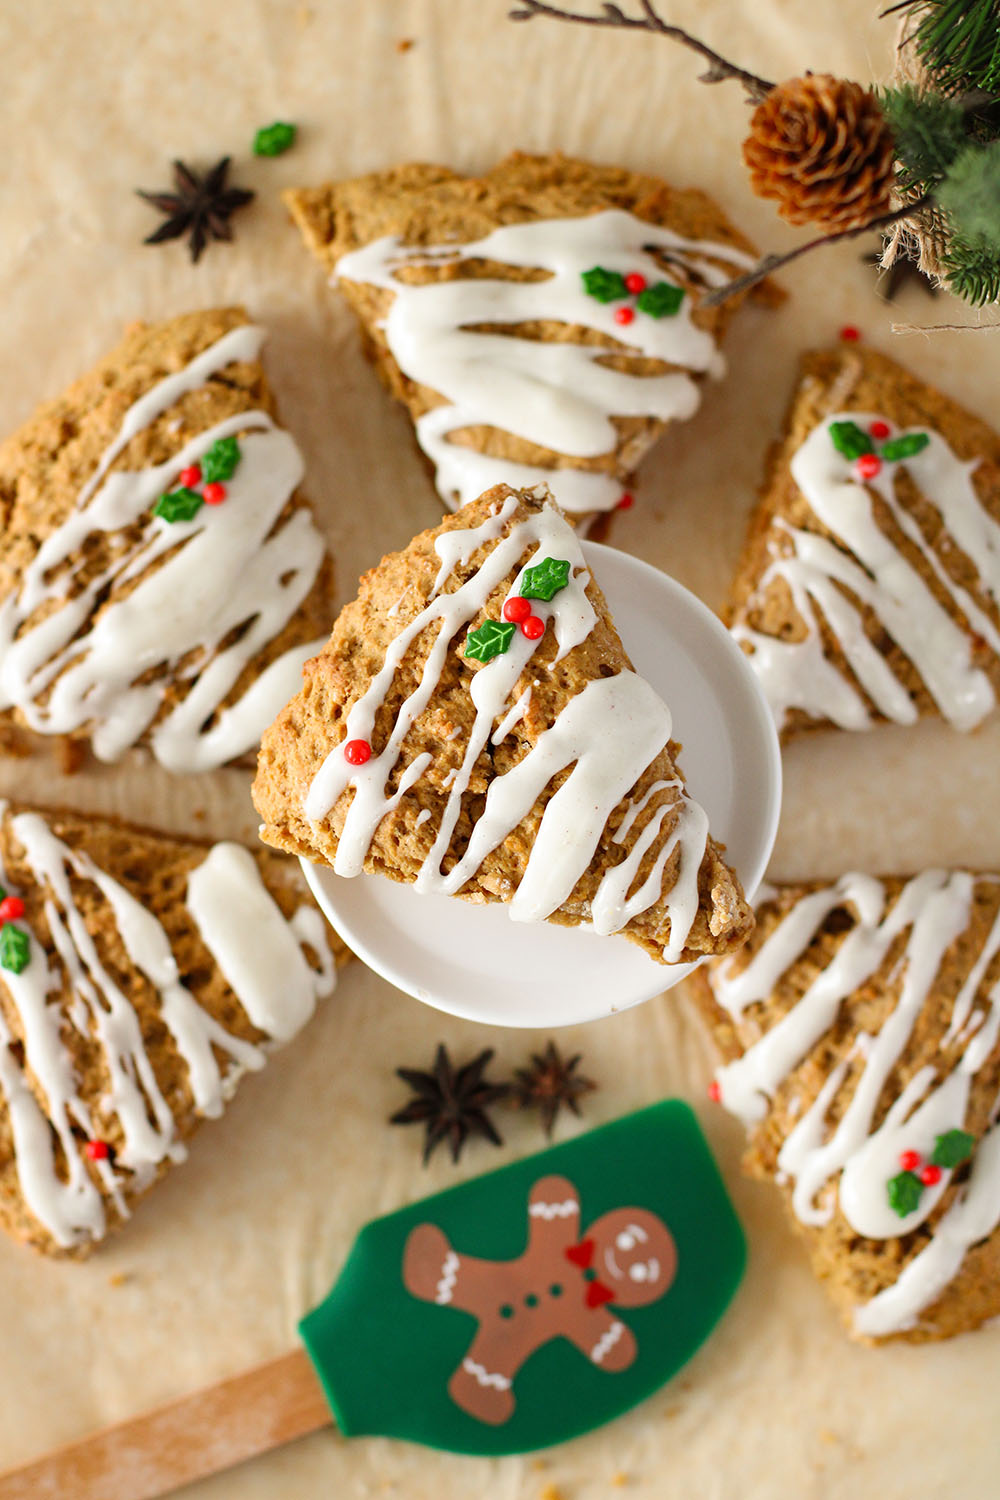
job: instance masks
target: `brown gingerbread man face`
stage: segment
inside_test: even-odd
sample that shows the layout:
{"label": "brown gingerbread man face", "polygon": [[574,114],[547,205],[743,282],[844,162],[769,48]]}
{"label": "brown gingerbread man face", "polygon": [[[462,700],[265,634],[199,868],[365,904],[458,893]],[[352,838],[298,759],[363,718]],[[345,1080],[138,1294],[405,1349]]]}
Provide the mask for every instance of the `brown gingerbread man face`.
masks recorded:
{"label": "brown gingerbread man face", "polygon": [[625,1208],[606,1213],[589,1228],[588,1237],[594,1241],[592,1264],[601,1280],[613,1293],[613,1303],[622,1306],[639,1306],[658,1299],[673,1280],[678,1260],[673,1237],[660,1218],[644,1209]]}

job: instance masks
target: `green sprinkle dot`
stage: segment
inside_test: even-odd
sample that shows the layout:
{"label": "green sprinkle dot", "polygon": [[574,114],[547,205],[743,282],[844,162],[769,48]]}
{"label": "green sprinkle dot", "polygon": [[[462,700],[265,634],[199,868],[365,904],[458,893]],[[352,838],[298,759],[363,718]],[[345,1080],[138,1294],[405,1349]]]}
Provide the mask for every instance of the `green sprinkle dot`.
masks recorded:
{"label": "green sprinkle dot", "polygon": [[597,1276],[597,1272],[593,1268],[589,1268],[584,1271],[584,1279],[589,1282],[595,1280]]}
{"label": "green sprinkle dot", "polygon": [[637,298],[637,307],[643,313],[656,319],[675,315],[679,309],[684,297],[684,289],[667,281],[660,281],[644,289]]}
{"label": "green sprinkle dot", "polygon": [[889,1205],[900,1217],[906,1217],[918,1207],[924,1187],[914,1173],[905,1171],[891,1178],[887,1185],[887,1190]]}
{"label": "green sprinkle dot", "polygon": [[524,1299],[525,1305],[530,1308],[534,1308],[538,1305],[539,1299],[537,1295],[533,1293],[528,1293]]}
{"label": "green sprinkle dot", "polygon": [[905,434],[884,443],[880,450],[881,457],[887,461],[901,461],[916,455],[929,445],[930,439],[928,434],[923,432]]}
{"label": "green sprinkle dot", "polygon": [[971,1134],[960,1129],[952,1129],[936,1137],[934,1149],[930,1159],[933,1164],[943,1168],[952,1169],[968,1159],[972,1154],[976,1138]]}
{"label": "green sprinkle dot", "polygon": [[834,447],[846,458],[853,461],[862,456],[874,452],[874,445],[869,435],[854,422],[848,420],[829,423],[829,431]]}
{"label": "green sprinkle dot", "polygon": [[506,653],[515,632],[515,624],[487,619],[478,630],[469,632],[466,639],[464,656],[486,663],[498,656]]}
{"label": "green sprinkle dot", "polygon": [[563,1286],[558,1283],[554,1283],[549,1288],[549,1293],[553,1298],[557,1298],[561,1296],[563,1292]]}
{"label": "green sprinkle dot", "polygon": [[0,966],[16,974],[20,974],[30,961],[30,943],[28,934],[8,921],[0,931]]}
{"label": "green sprinkle dot", "polygon": [[525,569],[520,588],[521,597],[550,602],[556,593],[568,585],[571,562],[566,560],[547,557],[540,564]]}
{"label": "green sprinkle dot", "polygon": [[227,437],[215,441],[201,460],[202,478],[204,482],[220,482],[230,478],[240,461],[241,452],[237,439],[233,437]]}
{"label": "green sprinkle dot", "polygon": [[514,1316],[514,1309],[512,1305],[508,1304],[504,1304],[500,1307],[499,1312],[502,1319],[509,1319]]}
{"label": "green sprinkle dot", "polygon": [[624,277],[620,272],[609,270],[600,266],[596,266],[580,274],[587,294],[603,304],[626,298],[629,294]]}
{"label": "green sprinkle dot", "polygon": [[153,509],[153,514],[170,523],[191,521],[204,503],[201,495],[190,488],[180,487],[161,496]]}
{"label": "green sprinkle dot", "polygon": [[254,136],[253,149],[255,155],[271,157],[282,154],[292,146],[296,138],[297,128],[293,123],[277,121],[268,126],[260,128]]}

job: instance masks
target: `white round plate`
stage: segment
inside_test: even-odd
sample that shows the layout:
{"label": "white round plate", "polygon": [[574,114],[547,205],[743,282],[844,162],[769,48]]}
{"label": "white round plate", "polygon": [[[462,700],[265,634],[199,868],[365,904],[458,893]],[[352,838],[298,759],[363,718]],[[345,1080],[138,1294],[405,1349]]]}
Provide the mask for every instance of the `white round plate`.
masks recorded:
{"label": "white round plate", "polygon": [[[549,1028],[601,1018],[654,997],[683,979],[696,965],[660,965],[621,936],[600,936],[586,929],[512,922],[504,905],[475,905],[445,895],[425,895],[383,876],[339,877],[330,868],[302,861],[302,868],[320,907],[351,948],[366,964],[398,988],[446,1012],[493,1025]],[[772,716],[742,651],[709,608],[671,578],[628,554],[591,541],[582,544],[635,669],[649,680],[671,708],[674,738],[683,744],[681,763],[691,795],[706,808],[714,838],[724,843],[749,899],[755,893],[770,857],[776,835],[781,799],[781,760]]]}

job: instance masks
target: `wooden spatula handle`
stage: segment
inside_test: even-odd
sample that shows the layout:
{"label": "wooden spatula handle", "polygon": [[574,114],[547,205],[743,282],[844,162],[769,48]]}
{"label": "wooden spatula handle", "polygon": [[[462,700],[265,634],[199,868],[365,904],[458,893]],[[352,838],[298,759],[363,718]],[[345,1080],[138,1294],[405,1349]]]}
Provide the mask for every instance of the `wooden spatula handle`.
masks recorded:
{"label": "wooden spatula handle", "polygon": [[152,1500],[180,1486],[221,1471],[332,1422],[331,1414],[317,1377],[304,1350],[296,1350],[249,1371],[55,1451],[27,1466],[0,1476],[0,1500]]}

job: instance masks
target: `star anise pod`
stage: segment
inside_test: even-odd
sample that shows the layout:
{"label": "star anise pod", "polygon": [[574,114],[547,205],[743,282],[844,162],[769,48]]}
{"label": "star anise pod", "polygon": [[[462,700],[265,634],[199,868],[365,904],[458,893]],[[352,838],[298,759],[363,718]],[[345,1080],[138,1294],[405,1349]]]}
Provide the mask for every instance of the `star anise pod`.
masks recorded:
{"label": "star anise pod", "polygon": [[480,1135],[499,1145],[503,1142],[486,1111],[489,1106],[508,1095],[508,1084],[492,1084],[483,1078],[484,1070],[494,1055],[493,1049],[486,1049],[459,1069],[455,1069],[444,1046],[439,1044],[432,1069],[428,1071],[405,1068],[396,1069],[397,1075],[414,1090],[414,1098],[389,1118],[392,1124],[423,1124],[426,1128],[423,1157],[425,1165],[436,1146],[443,1140],[448,1140],[453,1162],[457,1162],[466,1140],[471,1136]]}
{"label": "star anise pod", "polygon": [[232,240],[232,229],[229,220],[233,212],[251,202],[255,196],[253,191],[225,186],[231,158],[226,155],[201,177],[179,159],[172,163],[176,192],[151,192],[136,189],[138,195],[169,217],[143,242],[147,244],[156,244],[187,235],[191,259],[196,263],[210,239],[225,241]]}
{"label": "star anise pod", "polygon": [[595,1081],[575,1072],[581,1060],[581,1053],[564,1060],[554,1042],[550,1040],[544,1052],[531,1054],[530,1066],[514,1069],[513,1102],[520,1107],[538,1108],[546,1135],[550,1137],[559,1111],[563,1104],[579,1117],[579,1098],[597,1088]]}

